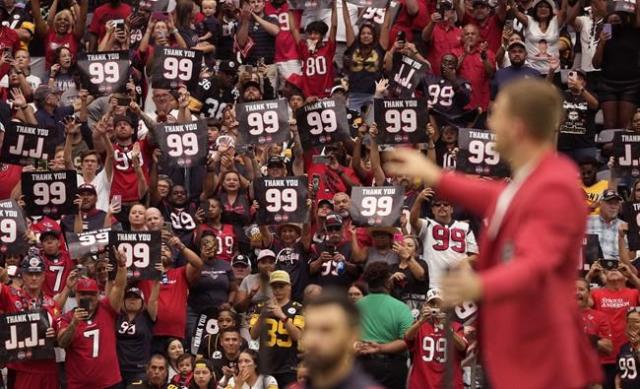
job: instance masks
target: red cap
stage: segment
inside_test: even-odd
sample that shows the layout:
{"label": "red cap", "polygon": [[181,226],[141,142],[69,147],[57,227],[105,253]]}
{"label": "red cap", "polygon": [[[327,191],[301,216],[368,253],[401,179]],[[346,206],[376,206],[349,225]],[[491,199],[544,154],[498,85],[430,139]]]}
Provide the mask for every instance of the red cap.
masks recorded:
{"label": "red cap", "polygon": [[84,278],[79,278],[76,284],[76,291],[79,292],[91,292],[98,293],[99,289],[96,280],[89,278],[84,277]]}

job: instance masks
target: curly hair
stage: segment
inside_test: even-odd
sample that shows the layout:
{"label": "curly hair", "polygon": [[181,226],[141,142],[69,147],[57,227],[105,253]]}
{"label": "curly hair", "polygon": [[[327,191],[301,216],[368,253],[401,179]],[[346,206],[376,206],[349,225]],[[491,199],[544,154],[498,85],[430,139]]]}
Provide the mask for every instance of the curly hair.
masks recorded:
{"label": "curly hair", "polygon": [[368,285],[370,289],[378,289],[384,287],[391,274],[389,265],[385,262],[375,262],[368,265],[365,270],[363,275],[363,279]]}

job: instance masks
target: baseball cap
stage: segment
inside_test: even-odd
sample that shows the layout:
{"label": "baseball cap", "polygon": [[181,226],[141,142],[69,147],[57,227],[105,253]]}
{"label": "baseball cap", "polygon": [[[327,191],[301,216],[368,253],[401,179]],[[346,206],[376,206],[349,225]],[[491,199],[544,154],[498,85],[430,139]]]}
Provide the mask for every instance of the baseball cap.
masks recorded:
{"label": "baseball cap", "polygon": [[299,236],[300,235],[302,234],[302,224],[300,223],[285,223],[277,225],[277,228],[278,234],[282,228],[287,227],[291,227],[297,230]]}
{"label": "baseball cap", "polygon": [[325,227],[342,226],[343,222],[341,217],[337,214],[333,213],[326,216],[325,221]]}
{"label": "baseball cap", "polygon": [[78,280],[76,284],[76,290],[77,292],[81,292],[98,293],[99,289],[96,280],[95,280],[91,278],[84,277],[79,279]]}
{"label": "baseball cap", "polygon": [[231,60],[226,60],[228,61],[220,61],[220,62],[218,66],[218,72],[220,72],[233,75],[237,73],[239,67],[237,63],[236,62]]}
{"label": "baseball cap", "polygon": [[55,237],[56,239],[59,238],[60,234],[60,231],[53,229],[46,229],[40,233],[39,239],[41,242],[45,240],[46,237],[51,236]]}
{"label": "baseball cap", "polygon": [[318,207],[320,207],[324,205],[329,205],[329,206],[332,210],[334,207],[333,203],[331,200],[327,199],[322,199],[318,201]]}
{"label": "baseball cap", "polygon": [[272,250],[266,249],[260,251],[257,257],[257,261],[259,261],[264,258],[271,257],[275,259],[276,257],[275,253]]}
{"label": "baseball cap", "polygon": [[21,263],[21,268],[22,272],[27,273],[41,273],[45,271],[45,267],[44,263],[41,258],[35,256],[31,256],[24,259]]}
{"label": "baseball cap", "polygon": [[23,29],[30,32],[32,36],[35,34],[35,27],[34,23],[26,21],[23,21],[21,24],[20,29]]}
{"label": "baseball cap", "polygon": [[623,200],[622,196],[619,195],[618,192],[612,189],[607,189],[603,191],[601,200],[605,201],[609,201],[610,200],[617,199],[622,201]]}
{"label": "baseball cap", "polygon": [[426,301],[427,303],[431,301],[431,300],[438,299],[443,300],[441,290],[437,288],[433,288],[429,290],[428,289]]}
{"label": "baseball cap", "polygon": [[277,270],[271,273],[269,283],[271,284],[278,283],[282,283],[291,284],[290,275],[285,271],[281,270]]}
{"label": "baseball cap", "polygon": [[251,268],[251,264],[249,260],[245,255],[241,254],[237,254],[232,260],[231,263],[231,267],[239,265]]}
{"label": "baseball cap", "polygon": [[258,81],[251,79],[249,79],[242,84],[242,89],[245,90],[250,87],[254,87],[258,89],[261,93],[262,91],[262,89],[260,84]]}
{"label": "baseball cap", "polygon": [[97,192],[95,188],[92,184],[85,183],[85,184],[80,185],[77,190],[77,193],[86,192],[90,192],[95,195],[97,195]]}
{"label": "baseball cap", "polygon": [[488,0],[473,0],[472,4],[473,6],[480,5],[484,5],[488,6],[490,5]]}
{"label": "baseball cap", "polygon": [[144,296],[143,291],[136,287],[130,287],[126,290],[125,295],[125,297],[130,294],[132,294],[136,295],[140,298],[144,300]]}
{"label": "baseball cap", "polygon": [[113,119],[113,124],[115,127],[118,123],[123,121],[133,127],[133,124],[132,124],[130,119],[125,115],[115,115]]}
{"label": "baseball cap", "polygon": [[278,165],[285,166],[285,161],[283,157],[279,156],[272,156],[268,159],[267,166],[268,167],[269,167],[273,165]]}
{"label": "baseball cap", "polygon": [[524,43],[520,40],[516,40],[508,45],[507,50],[508,51],[512,49],[512,48],[519,47],[526,49],[526,47]]}

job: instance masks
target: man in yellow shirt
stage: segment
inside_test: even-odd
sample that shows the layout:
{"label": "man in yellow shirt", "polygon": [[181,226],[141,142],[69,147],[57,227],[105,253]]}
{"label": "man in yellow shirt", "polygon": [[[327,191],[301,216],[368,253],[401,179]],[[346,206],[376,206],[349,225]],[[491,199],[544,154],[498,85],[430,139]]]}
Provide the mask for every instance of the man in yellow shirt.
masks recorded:
{"label": "man in yellow shirt", "polygon": [[586,198],[586,202],[590,211],[590,215],[597,215],[599,212],[599,205],[602,193],[607,189],[615,189],[616,185],[616,180],[612,178],[609,180],[597,180],[597,175],[599,164],[595,158],[590,157],[582,160],[579,163],[582,185]]}

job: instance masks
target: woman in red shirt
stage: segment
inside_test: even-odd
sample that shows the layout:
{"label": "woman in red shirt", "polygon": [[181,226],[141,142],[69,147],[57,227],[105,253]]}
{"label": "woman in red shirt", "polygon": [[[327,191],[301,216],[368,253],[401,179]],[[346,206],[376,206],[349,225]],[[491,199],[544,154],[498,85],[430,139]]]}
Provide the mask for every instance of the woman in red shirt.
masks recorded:
{"label": "woman in red shirt", "polygon": [[43,19],[40,7],[40,0],[32,0],[32,12],[36,26],[36,34],[40,37],[45,39],[45,49],[46,71],[50,68],[55,61],[55,50],[60,47],[68,47],[74,59],[78,51],[78,43],[83,36],[87,13],[88,1],[86,0],[81,1],[80,11],[75,17],[69,10],[65,9],[57,13],[58,0],[54,0],[49,10],[49,14],[46,24]]}

